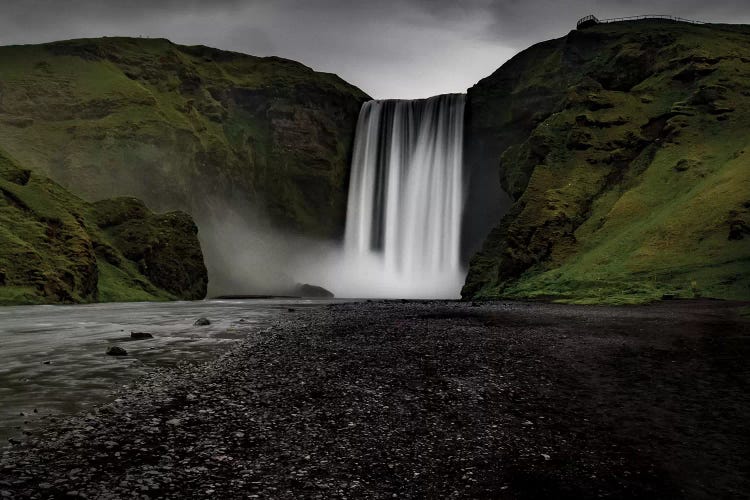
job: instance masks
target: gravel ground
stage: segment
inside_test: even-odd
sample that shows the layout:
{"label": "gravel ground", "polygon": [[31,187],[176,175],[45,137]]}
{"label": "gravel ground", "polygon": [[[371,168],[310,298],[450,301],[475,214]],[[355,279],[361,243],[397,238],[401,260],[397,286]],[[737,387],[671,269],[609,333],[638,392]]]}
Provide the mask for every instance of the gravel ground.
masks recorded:
{"label": "gravel ground", "polygon": [[381,302],[337,305],[310,311],[291,311],[267,331],[248,331],[248,339],[212,363],[158,371],[119,394],[116,400],[89,413],[47,425],[25,442],[9,446],[0,457],[0,497],[21,498],[428,498],[741,498],[750,496],[750,319],[737,315],[737,303],[675,301],[649,306],[621,308],[567,306],[532,303]]}

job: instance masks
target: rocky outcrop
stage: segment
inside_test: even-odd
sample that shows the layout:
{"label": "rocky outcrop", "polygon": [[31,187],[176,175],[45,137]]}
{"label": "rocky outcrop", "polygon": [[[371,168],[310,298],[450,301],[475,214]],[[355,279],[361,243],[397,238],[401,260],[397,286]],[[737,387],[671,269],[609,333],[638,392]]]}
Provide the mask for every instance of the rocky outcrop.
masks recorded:
{"label": "rocky outcrop", "polygon": [[138,271],[149,279],[156,286],[178,297],[189,299],[201,299],[206,296],[207,276],[200,245],[197,238],[198,229],[190,216],[183,212],[172,212],[164,214],[152,214],[139,199],[131,198],[118,198],[96,202],[93,206],[100,227],[106,230],[114,245],[126,259],[137,263]]}
{"label": "rocky outcrop", "polygon": [[667,295],[750,298],[750,245],[743,229],[750,218],[750,176],[744,131],[750,124],[750,60],[743,55],[750,49],[750,28],[744,26],[704,25],[649,21],[594,26],[529,48],[468,91],[466,157],[471,169],[499,172],[500,186],[514,199],[511,208],[485,240],[482,250],[472,258],[463,297],[539,297],[581,302],[639,302]]}
{"label": "rocky outcrop", "polygon": [[116,196],[136,196],[158,211],[179,209],[189,212],[201,223],[230,209],[252,218],[266,217],[273,225],[315,237],[337,237],[343,230],[348,182],[348,164],[359,108],[368,96],[334,75],[316,72],[299,63],[274,57],[261,58],[199,46],[186,48],[163,39],[121,38],[114,37],[0,48],[0,147],[89,201]]}
{"label": "rocky outcrop", "polygon": [[207,276],[195,225],[185,213],[154,214],[140,201],[133,199],[108,200],[90,204],[73,195],[59,185],[47,178],[20,167],[0,149],[0,304],[43,303],[68,303],[106,301],[190,299],[200,299],[206,295]]}
{"label": "rocky outcrop", "polygon": [[298,284],[295,288],[294,295],[307,298],[334,298],[334,294],[328,290],[322,287],[316,285],[308,284]]}

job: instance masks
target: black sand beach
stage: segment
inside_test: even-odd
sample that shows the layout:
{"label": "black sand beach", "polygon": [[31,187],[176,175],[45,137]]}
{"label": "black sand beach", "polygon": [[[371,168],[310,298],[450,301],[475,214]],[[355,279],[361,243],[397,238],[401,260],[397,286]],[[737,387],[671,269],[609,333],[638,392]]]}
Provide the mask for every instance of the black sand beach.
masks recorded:
{"label": "black sand beach", "polygon": [[735,303],[712,301],[670,301],[648,306],[619,308],[570,306],[533,303],[378,302],[329,306],[309,311],[290,311],[269,330],[248,332],[248,340],[212,363],[156,372],[90,413],[47,425],[25,442],[8,446],[0,460],[0,496],[11,498],[565,498],[743,498],[750,494],[750,320]]}

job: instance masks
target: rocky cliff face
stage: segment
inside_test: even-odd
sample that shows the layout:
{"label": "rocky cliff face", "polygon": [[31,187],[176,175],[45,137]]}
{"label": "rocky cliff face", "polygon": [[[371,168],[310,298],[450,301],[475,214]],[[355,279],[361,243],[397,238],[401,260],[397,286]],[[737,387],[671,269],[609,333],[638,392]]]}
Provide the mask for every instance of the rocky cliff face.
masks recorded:
{"label": "rocky cliff face", "polygon": [[187,213],[175,212],[160,215],[154,214],[136,199],[124,198],[90,204],[73,195],[50,179],[20,167],[0,149],[0,304],[189,299],[201,299],[206,295],[207,276],[195,225]]}
{"label": "rocky cliff face", "polygon": [[360,106],[369,97],[334,75],[315,72],[301,64],[278,58],[261,58],[199,46],[183,47],[162,39],[104,38],[0,48],[0,145],[24,164],[44,173],[89,201],[114,196],[136,196],[157,210],[187,210],[200,221],[229,208],[267,218],[273,225],[311,236],[334,237],[342,233],[345,216],[349,156]]}
{"label": "rocky cliff face", "polygon": [[541,297],[580,302],[638,302],[672,294],[684,297],[703,296],[750,299],[750,174],[747,132],[750,121],[750,29],[744,26],[696,25],[650,21],[596,26],[529,48],[468,91],[467,156],[475,169],[497,169],[503,189],[513,198],[513,205],[471,261],[463,297]]}

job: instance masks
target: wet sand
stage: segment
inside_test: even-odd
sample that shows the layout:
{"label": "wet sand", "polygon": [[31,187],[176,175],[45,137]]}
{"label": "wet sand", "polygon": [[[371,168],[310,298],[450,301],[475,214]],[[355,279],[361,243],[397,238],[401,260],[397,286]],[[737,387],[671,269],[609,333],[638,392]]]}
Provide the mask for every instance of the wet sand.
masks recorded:
{"label": "wet sand", "polygon": [[288,312],[268,330],[247,329],[247,338],[211,364],[186,364],[156,372],[119,394],[115,402],[40,430],[29,441],[6,448],[0,460],[0,495],[12,498],[84,497],[267,498],[744,498],[750,492],[750,318],[739,315],[738,304],[709,301],[671,301],[649,306],[616,308],[523,303],[387,302],[334,305],[315,310]]}

